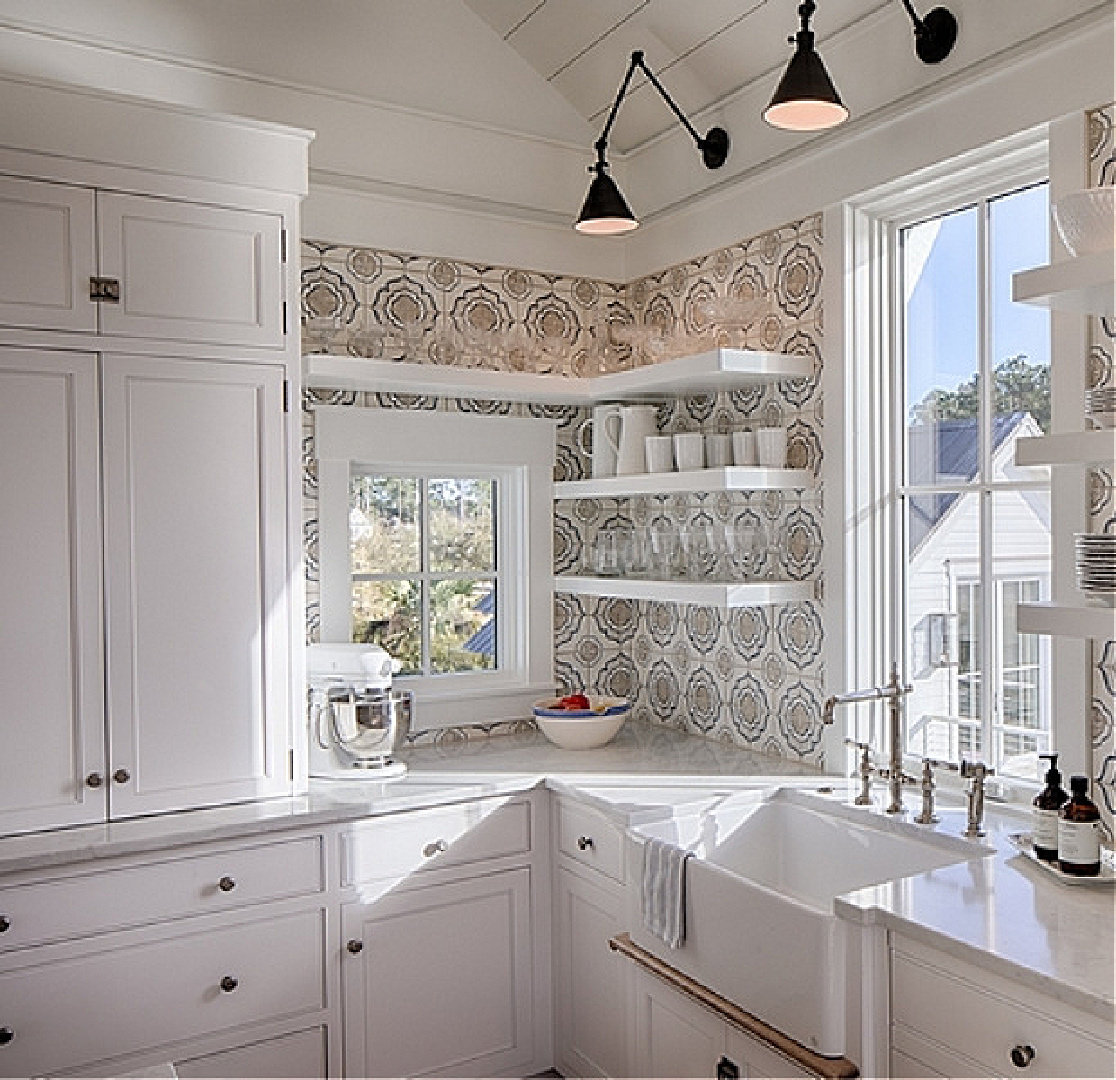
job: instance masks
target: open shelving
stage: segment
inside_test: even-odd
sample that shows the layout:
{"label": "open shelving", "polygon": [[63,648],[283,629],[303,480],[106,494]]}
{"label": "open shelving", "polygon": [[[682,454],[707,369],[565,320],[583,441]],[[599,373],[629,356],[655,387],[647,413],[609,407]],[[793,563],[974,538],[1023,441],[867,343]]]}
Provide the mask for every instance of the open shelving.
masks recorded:
{"label": "open shelving", "polygon": [[814,599],[813,581],[765,581],[731,582],[650,579],[625,577],[598,577],[561,574],[554,577],[555,592],[579,595],[706,605],[727,608],[749,607],[797,602]]}
{"label": "open shelving", "polygon": [[815,479],[810,469],[774,468],[751,466],[731,466],[664,473],[644,473],[554,483],[554,496],[556,500],[591,498],[623,498],[634,495],[660,495],[698,491],[706,493],[775,489],[805,488],[814,484]]}
{"label": "open shelving", "polygon": [[1052,602],[1021,603],[1018,607],[1018,629],[1024,633],[1037,633],[1068,637],[1104,640],[1116,639],[1116,608]]}
{"label": "open shelving", "polygon": [[1111,251],[1078,256],[1013,275],[1012,300],[1062,311],[1105,316],[1116,314],[1116,303],[1114,283],[1116,276],[1116,255]]}
{"label": "open shelving", "polygon": [[1017,466],[1033,466],[1096,463],[1096,464],[1116,462],[1116,429],[1103,429],[1090,431],[1062,433],[1044,436],[1018,439],[1015,446],[1015,462]]}

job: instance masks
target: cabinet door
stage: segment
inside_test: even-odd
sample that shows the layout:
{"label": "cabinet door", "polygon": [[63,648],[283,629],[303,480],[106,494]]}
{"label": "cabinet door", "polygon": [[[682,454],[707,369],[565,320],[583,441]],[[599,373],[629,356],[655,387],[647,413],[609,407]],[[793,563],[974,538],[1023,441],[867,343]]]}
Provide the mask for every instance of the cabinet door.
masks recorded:
{"label": "cabinet door", "polygon": [[282,794],[289,790],[287,752],[289,745],[287,631],[290,600],[286,578],[284,425],[281,368],[262,365],[109,356],[103,359],[103,401],[108,649],[110,814],[119,817]]}
{"label": "cabinet door", "polygon": [[4,732],[0,766],[0,833],[104,820],[105,790],[84,785],[87,774],[104,772],[104,716],[101,634],[101,565],[99,455],[95,355],[0,348],[0,591],[0,698]]}
{"label": "cabinet door", "polygon": [[532,947],[530,910],[531,872],[525,868],[480,876],[474,879],[390,893],[371,903],[347,905],[341,914],[345,943],[362,943],[359,953],[342,950],[345,1075],[408,1077],[436,1075],[471,1076],[525,1075],[535,1068]]}
{"label": "cabinet door", "polygon": [[105,333],[182,340],[279,347],[284,337],[282,218],[278,215],[113,193],[98,193],[97,200],[101,275],[120,280],[120,302],[101,304],[101,330]]}
{"label": "cabinet door", "polygon": [[559,1071],[565,1075],[618,1077],[626,1075],[624,1046],[626,1029],[624,960],[609,948],[609,938],[622,928],[620,917],[622,894],[596,886],[564,868],[556,873],[555,904],[555,924],[556,1054]]}
{"label": "cabinet door", "polygon": [[817,1075],[810,1072],[745,1032],[730,1024],[726,1024],[726,1058],[740,1069],[740,1075],[751,1080],[809,1080]]}
{"label": "cabinet door", "polygon": [[642,969],[634,972],[634,1075],[644,1077],[680,1078],[716,1076],[718,1062],[726,1050],[725,1021]]}
{"label": "cabinet door", "polygon": [[94,195],[91,189],[0,176],[0,235],[3,239],[4,258],[0,262],[0,324],[24,327],[93,331],[97,324],[97,308],[89,299],[89,277],[96,273],[94,233]]}

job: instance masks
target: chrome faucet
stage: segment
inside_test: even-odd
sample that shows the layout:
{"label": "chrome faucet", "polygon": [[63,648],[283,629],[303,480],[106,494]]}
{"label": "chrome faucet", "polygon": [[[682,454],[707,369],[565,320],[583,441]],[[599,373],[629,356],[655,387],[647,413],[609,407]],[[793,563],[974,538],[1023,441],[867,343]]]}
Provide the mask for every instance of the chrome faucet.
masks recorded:
{"label": "chrome faucet", "polygon": [[888,768],[878,773],[888,779],[889,803],[885,812],[894,814],[903,812],[901,796],[903,782],[914,783],[914,778],[904,774],[902,767],[903,757],[903,698],[913,690],[913,686],[900,684],[897,664],[893,664],[888,684],[831,696],[823,704],[823,723],[833,723],[835,709],[839,705],[882,699],[888,701],[888,717],[889,759]]}
{"label": "chrome faucet", "polygon": [[987,778],[996,774],[994,770],[981,762],[971,762],[962,760],[960,767],[960,775],[971,782],[966,790],[967,802],[967,826],[964,835],[971,838],[977,838],[985,835],[983,824],[985,794],[984,783]]}

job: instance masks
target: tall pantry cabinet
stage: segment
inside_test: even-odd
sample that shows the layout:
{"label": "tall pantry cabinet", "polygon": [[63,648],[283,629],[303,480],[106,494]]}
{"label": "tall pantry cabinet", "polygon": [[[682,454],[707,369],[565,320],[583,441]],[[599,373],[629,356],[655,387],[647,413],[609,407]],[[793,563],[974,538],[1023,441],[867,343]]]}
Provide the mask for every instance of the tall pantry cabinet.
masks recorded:
{"label": "tall pantry cabinet", "polygon": [[0,435],[0,835],[291,793],[298,789],[301,769],[301,649],[297,501],[299,354],[297,324],[298,202],[305,193],[307,133],[122,99],[13,82],[0,86]]}

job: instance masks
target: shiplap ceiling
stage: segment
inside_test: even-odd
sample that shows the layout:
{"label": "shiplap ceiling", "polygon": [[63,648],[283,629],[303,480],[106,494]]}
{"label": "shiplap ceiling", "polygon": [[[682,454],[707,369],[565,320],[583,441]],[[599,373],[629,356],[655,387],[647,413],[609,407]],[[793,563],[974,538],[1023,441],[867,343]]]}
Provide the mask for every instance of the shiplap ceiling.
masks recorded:
{"label": "shiplap ceiling", "polygon": [[[773,87],[792,50],[786,39],[798,29],[797,0],[464,0],[467,5],[540,75],[564,96],[595,130],[603,126],[633,50],[643,49],[648,64],[700,132],[717,122],[716,106],[749,83],[768,77]],[[637,76],[614,127],[610,145],[626,153],[678,123],[646,79]],[[885,6],[898,5],[899,0],[822,0],[812,23],[823,57],[825,39]],[[924,12],[935,4],[922,0],[915,7]]]}

